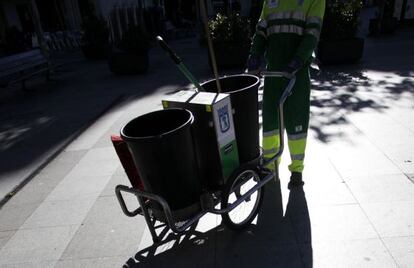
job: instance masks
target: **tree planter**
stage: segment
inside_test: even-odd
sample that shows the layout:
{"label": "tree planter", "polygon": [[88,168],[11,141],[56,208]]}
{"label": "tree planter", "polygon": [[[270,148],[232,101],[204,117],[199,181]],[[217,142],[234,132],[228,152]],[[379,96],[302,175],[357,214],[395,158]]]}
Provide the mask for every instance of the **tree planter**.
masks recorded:
{"label": "tree planter", "polygon": [[327,41],[321,40],[319,43],[317,51],[317,57],[322,64],[332,64],[353,63],[358,61],[362,58],[364,47],[364,39],[360,38],[351,38],[353,39],[337,40],[331,40]]}
{"label": "tree planter", "polygon": [[[249,54],[249,47],[245,47],[229,44],[214,44],[214,50],[216,58],[217,67],[220,69],[233,68],[242,68],[246,66],[247,59]],[[209,56],[209,61],[211,65],[211,63]]]}
{"label": "tree planter", "polygon": [[139,53],[135,53],[127,52],[117,49],[113,49],[110,54],[108,60],[109,70],[115,74],[123,74],[128,75],[145,73],[148,69],[149,63],[148,52]]}
{"label": "tree planter", "polygon": [[106,21],[101,17],[90,16],[92,17],[85,18],[82,24],[81,49],[85,57],[90,60],[99,60],[106,59],[109,46],[108,41],[109,33]]}

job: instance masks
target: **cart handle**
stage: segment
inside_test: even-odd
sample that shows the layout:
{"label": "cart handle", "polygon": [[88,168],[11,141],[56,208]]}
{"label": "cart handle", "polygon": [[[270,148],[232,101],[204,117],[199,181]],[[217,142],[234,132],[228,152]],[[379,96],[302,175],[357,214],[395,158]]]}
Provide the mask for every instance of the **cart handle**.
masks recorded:
{"label": "cart handle", "polygon": [[258,74],[264,77],[278,77],[285,78],[289,80],[289,82],[282,94],[282,95],[279,101],[279,105],[283,105],[287,98],[289,96],[292,94],[293,88],[296,82],[296,75],[291,73],[286,72],[266,71],[262,71]]}
{"label": "cart handle", "polygon": [[[293,72],[293,74],[285,72],[264,71],[260,71],[259,74],[264,77],[278,77],[285,78],[289,80],[289,82],[283,92],[279,101],[278,113],[279,121],[279,130],[280,144],[279,149],[275,156],[270,159],[263,159],[262,166],[267,166],[269,163],[274,162],[282,155],[284,148],[284,124],[283,107],[286,100],[292,93],[294,86],[296,82],[296,76]],[[277,165],[277,163],[274,164]]]}

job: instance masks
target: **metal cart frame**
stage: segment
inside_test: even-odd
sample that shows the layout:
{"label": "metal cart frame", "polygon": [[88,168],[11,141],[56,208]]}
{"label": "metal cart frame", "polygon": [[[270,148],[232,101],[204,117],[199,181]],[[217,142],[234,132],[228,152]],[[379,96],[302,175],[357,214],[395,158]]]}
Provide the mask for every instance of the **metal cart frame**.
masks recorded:
{"label": "metal cart frame", "polygon": [[[267,165],[278,160],[282,154],[284,149],[284,124],[283,109],[284,103],[292,91],[296,81],[295,75],[283,72],[274,72],[264,71],[259,74],[264,77],[284,77],[290,81],[283,92],[279,102],[279,123],[280,145],[279,150],[273,158],[267,160],[261,155],[258,160],[257,168],[260,172],[260,178],[255,186],[242,195],[237,196],[236,201],[232,203],[224,209],[216,209],[215,206],[221,202],[221,195],[222,191],[208,192],[200,196],[200,200],[201,210],[189,219],[181,222],[174,221],[173,213],[169,205],[165,199],[158,195],[139,190],[134,188],[123,185],[117,185],[115,189],[116,196],[124,214],[129,217],[134,217],[137,215],[143,215],[149,229],[154,243],[159,243],[162,239],[162,235],[157,235],[156,229],[163,227],[167,227],[173,232],[177,234],[181,234],[206,214],[209,213],[224,215],[229,213],[243,202],[249,199],[252,194],[260,189],[272,179],[276,179],[279,177],[277,164],[274,172],[266,168]],[[140,206],[132,212],[128,209],[122,194],[124,192],[135,195]],[[150,200],[160,205],[164,216],[164,223],[157,225],[158,218],[154,215],[150,205]],[[254,210],[259,210],[261,207],[255,207]]]}

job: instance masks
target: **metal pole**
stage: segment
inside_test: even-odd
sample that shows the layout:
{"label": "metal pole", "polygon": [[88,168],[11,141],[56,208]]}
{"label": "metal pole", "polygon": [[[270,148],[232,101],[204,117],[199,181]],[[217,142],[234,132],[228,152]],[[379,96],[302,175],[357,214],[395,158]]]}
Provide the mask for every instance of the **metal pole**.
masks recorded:
{"label": "metal pole", "polygon": [[220,93],[222,92],[218,74],[213,45],[211,39],[210,34],[207,17],[207,12],[205,6],[204,0],[201,0],[200,3],[201,11],[201,15],[203,18],[203,22],[204,26],[209,49],[211,62],[213,67],[213,70],[216,81],[217,88],[217,92]]}

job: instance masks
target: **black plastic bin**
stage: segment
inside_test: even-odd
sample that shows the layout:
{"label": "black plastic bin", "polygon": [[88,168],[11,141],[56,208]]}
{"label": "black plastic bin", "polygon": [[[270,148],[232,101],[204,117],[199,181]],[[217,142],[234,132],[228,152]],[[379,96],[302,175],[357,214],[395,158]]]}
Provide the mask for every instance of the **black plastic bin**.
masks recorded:
{"label": "black plastic bin", "polygon": [[[198,177],[195,151],[194,151],[191,128],[194,118],[190,111],[183,109],[167,109],[153,112],[143,115],[134,119],[125,125],[121,130],[121,134],[122,138],[127,144],[143,182],[145,190],[163,197],[169,205],[172,211],[182,215],[189,215],[195,212],[199,207],[199,200],[201,193],[201,185]],[[152,208],[160,209],[161,208],[153,203]],[[176,216],[181,219],[183,216]]]}
{"label": "black plastic bin", "polygon": [[[232,75],[219,78],[221,86],[222,92],[230,94],[231,101],[234,112],[233,116],[235,128],[240,163],[244,163],[252,161],[258,158],[260,154],[259,141],[259,125],[258,102],[258,88],[260,84],[259,78],[255,76],[246,74],[242,74],[240,75]],[[211,80],[202,84],[202,87],[209,92],[217,92],[216,80]]]}

